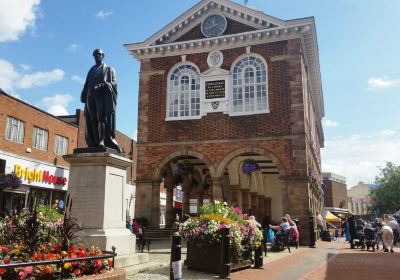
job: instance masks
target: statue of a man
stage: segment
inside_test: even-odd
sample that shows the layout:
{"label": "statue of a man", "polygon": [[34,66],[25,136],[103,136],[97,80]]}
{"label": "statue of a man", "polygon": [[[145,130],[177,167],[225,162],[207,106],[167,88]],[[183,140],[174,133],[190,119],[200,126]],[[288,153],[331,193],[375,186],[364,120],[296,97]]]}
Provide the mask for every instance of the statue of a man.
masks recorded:
{"label": "statue of a man", "polygon": [[93,54],[96,64],[92,66],[88,73],[81,95],[81,102],[86,104],[84,110],[86,121],[86,129],[85,134],[88,147],[106,147],[114,149],[121,153],[121,149],[115,139],[115,115],[117,99],[117,85],[115,71],[112,67],[107,66],[103,61],[104,57],[104,52],[100,49],[95,49]]}

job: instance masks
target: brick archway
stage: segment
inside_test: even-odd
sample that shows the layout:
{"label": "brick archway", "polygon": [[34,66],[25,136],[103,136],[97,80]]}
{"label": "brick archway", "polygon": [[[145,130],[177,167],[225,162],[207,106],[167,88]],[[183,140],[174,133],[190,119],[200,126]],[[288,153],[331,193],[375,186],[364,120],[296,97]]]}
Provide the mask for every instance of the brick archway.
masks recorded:
{"label": "brick archway", "polygon": [[177,151],[172,153],[167,156],[158,164],[157,168],[154,172],[153,177],[153,181],[156,182],[160,181],[162,176],[162,171],[167,164],[172,160],[179,157],[186,156],[193,156],[204,162],[204,163],[208,168],[211,176],[215,175],[215,168],[212,164],[210,159],[206,156],[198,152],[191,150],[187,149],[189,150],[181,151]]}
{"label": "brick archway", "polygon": [[226,167],[229,162],[236,157],[247,153],[253,153],[264,156],[270,159],[275,163],[278,168],[280,175],[281,176],[285,176],[287,173],[279,158],[269,151],[261,148],[251,146],[247,146],[247,147],[240,148],[235,150],[231,152],[222,159],[217,166],[215,173],[215,177],[219,177],[223,175]]}

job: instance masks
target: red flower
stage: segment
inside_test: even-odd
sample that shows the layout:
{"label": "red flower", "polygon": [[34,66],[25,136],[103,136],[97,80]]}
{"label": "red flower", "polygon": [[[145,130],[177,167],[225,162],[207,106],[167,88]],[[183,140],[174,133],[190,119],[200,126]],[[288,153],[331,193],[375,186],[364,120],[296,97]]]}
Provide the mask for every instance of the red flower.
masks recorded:
{"label": "red flower", "polygon": [[81,270],[78,268],[74,270],[74,274],[77,276],[79,276],[81,274]]}
{"label": "red flower", "polygon": [[7,259],[4,259],[4,264],[9,264],[10,263],[10,259],[9,258],[5,258]]}

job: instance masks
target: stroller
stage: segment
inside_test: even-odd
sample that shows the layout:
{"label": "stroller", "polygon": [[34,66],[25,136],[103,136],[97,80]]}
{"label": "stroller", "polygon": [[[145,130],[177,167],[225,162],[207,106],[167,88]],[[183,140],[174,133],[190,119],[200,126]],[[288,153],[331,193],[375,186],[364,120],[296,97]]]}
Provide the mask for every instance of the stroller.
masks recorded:
{"label": "stroller", "polygon": [[377,233],[371,228],[365,228],[364,230],[364,234],[365,238],[364,243],[368,252],[369,248],[372,248],[373,251],[375,251],[376,242],[377,236],[376,237]]}
{"label": "stroller", "polygon": [[366,238],[364,232],[364,227],[360,225],[357,225],[356,228],[356,233],[354,239],[354,246],[357,248],[361,247],[361,249],[365,249],[366,244],[365,243]]}

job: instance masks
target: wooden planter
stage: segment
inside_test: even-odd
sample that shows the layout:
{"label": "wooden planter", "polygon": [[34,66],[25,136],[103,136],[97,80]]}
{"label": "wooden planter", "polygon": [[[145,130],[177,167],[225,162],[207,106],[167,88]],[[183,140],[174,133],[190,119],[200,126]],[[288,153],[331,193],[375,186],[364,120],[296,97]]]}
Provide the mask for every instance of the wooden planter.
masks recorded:
{"label": "wooden planter", "polygon": [[113,271],[95,275],[85,276],[77,278],[74,279],[83,280],[126,280],[126,272],[124,269],[118,268],[114,268]]}
{"label": "wooden planter", "polygon": [[[213,246],[208,246],[205,244],[193,242],[187,242],[187,255],[185,264],[187,265],[188,269],[198,270],[203,271],[215,273],[219,273],[220,271],[222,259],[222,248],[221,243]],[[231,271],[236,270],[247,268],[251,267],[251,250],[245,251],[242,256],[240,260],[236,257],[231,249]]]}

